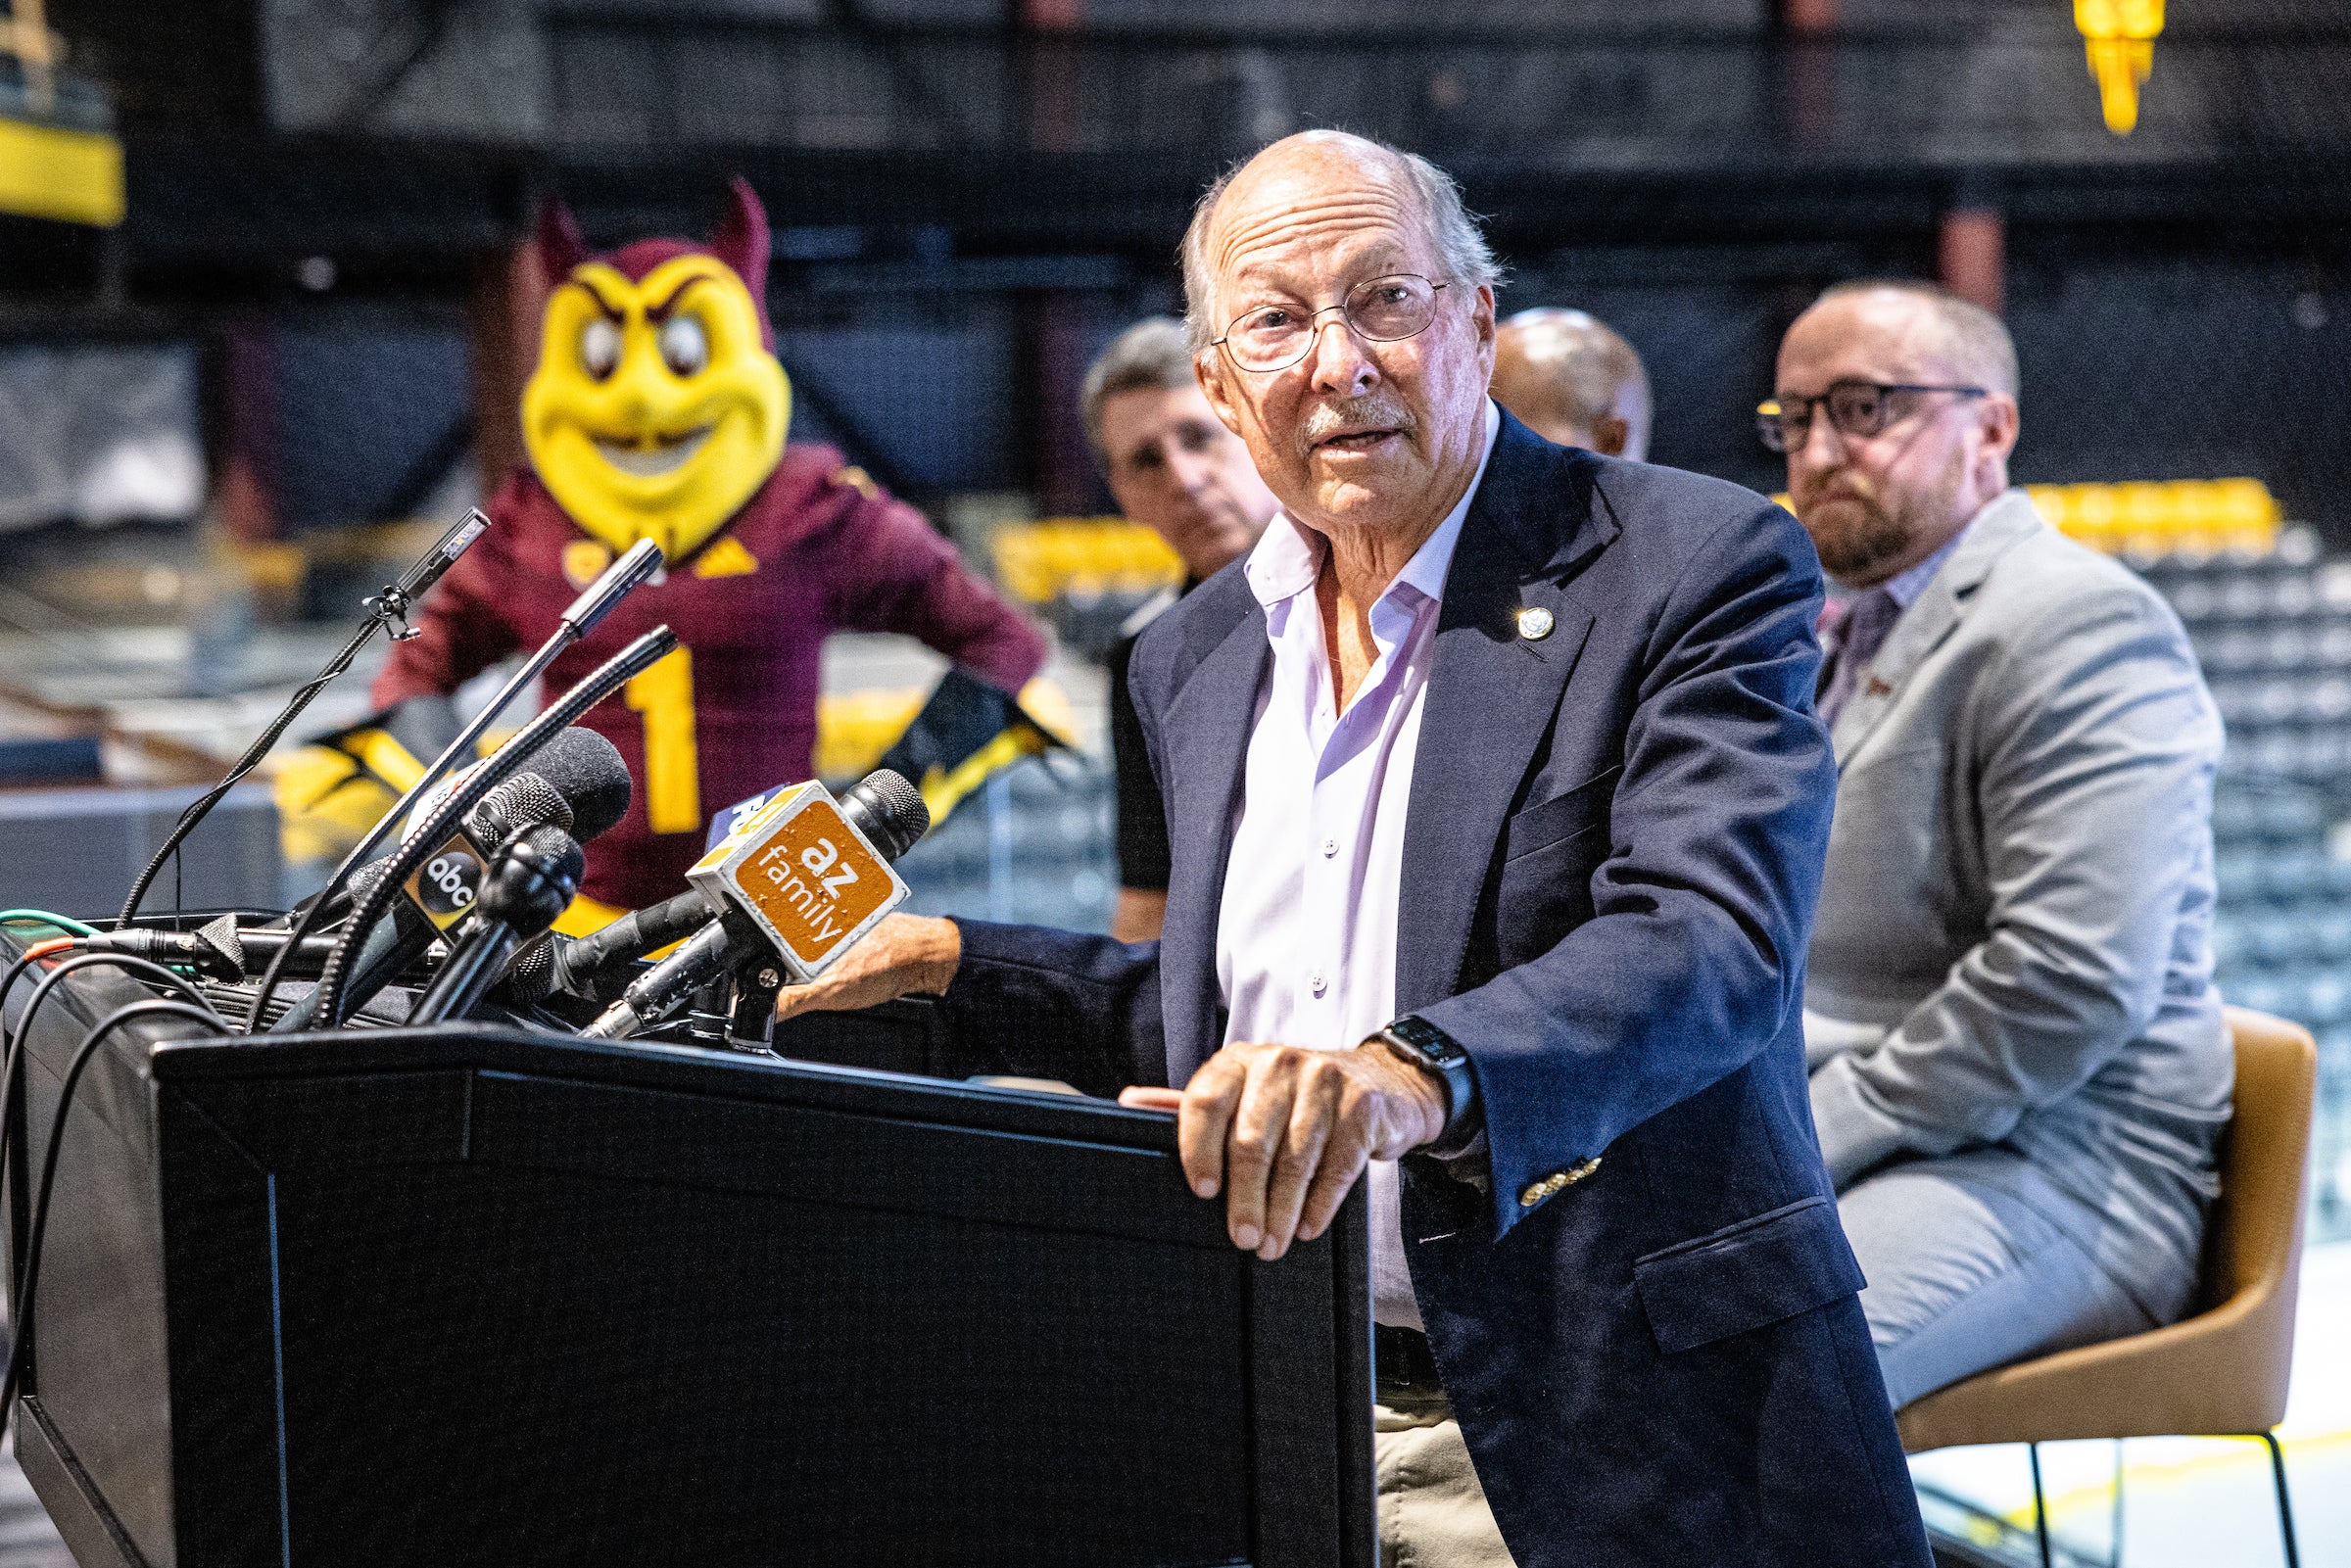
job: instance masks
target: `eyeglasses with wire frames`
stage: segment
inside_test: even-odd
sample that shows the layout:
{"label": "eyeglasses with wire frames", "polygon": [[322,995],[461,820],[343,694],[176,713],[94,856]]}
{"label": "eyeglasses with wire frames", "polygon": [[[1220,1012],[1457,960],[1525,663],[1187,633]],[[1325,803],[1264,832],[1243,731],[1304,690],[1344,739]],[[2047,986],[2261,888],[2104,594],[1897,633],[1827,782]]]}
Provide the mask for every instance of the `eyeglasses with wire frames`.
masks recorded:
{"label": "eyeglasses with wire frames", "polygon": [[1756,408],[1757,430],[1764,447],[1776,452],[1800,451],[1808,439],[1814,409],[1825,405],[1831,425],[1844,436],[1861,439],[1877,436],[1908,410],[1908,395],[1944,394],[1965,398],[1989,397],[1989,389],[1967,385],[1881,384],[1854,379],[1835,382],[1820,396],[1808,399],[1785,396],[1763,402]]}
{"label": "eyeglasses with wire frames", "polygon": [[1427,328],[1434,318],[1437,292],[1449,286],[1415,274],[1390,274],[1363,281],[1350,289],[1341,303],[1309,312],[1284,303],[1262,303],[1233,320],[1212,346],[1222,347],[1241,370],[1265,374],[1288,368],[1306,357],[1316,341],[1321,317],[1338,310],[1352,331],[1367,342],[1384,343],[1410,339]]}

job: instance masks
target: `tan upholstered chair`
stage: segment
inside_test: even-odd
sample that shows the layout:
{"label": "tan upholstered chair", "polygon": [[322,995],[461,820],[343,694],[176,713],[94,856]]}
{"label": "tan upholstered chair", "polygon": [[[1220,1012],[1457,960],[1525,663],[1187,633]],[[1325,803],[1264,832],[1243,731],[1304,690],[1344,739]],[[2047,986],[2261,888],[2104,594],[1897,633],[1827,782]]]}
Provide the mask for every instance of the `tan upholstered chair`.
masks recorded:
{"label": "tan upholstered chair", "polygon": [[2050,1441],[2182,1435],[2243,1435],[2263,1438],[2270,1453],[2288,1568],[2299,1566],[2281,1453],[2271,1431],[2284,1416],[2291,1358],[2317,1067],[2316,1042],[2297,1024],[2231,1008],[2227,1016],[2237,1059],[2233,1113],[2220,1155],[2222,1192],[2207,1222],[2201,1311],[2178,1324],[1989,1371],[1925,1396],[1898,1411],[1899,1434],[1908,1452],[1965,1445],[2027,1443],[2031,1449],[2037,1528],[2043,1565],[2050,1559],[2037,1445]]}

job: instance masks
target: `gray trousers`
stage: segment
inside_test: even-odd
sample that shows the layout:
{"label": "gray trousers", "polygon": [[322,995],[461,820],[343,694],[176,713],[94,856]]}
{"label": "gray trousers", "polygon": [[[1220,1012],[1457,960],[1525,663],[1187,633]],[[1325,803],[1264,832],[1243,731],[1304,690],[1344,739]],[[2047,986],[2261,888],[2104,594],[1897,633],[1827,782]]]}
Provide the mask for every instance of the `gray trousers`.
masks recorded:
{"label": "gray trousers", "polygon": [[[1910,1162],[1866,1177],[1840,1196],[1840,1215],[1868,1284],[1860,1299],[1895,1408],[1976,1372],[2054,1351],[2143,1332],[2159,1320],[2121,1287],[2095,1255],[2102,1247],[2122,1244],[2098,1213],[2040,1182],[2021,1156],[1999,1149],[1981,1149],[1950,1157]],[[2183,1269],[2174,1299],[2158,1305],[2168,1322],[2185,1306],[2193,1282]]]}

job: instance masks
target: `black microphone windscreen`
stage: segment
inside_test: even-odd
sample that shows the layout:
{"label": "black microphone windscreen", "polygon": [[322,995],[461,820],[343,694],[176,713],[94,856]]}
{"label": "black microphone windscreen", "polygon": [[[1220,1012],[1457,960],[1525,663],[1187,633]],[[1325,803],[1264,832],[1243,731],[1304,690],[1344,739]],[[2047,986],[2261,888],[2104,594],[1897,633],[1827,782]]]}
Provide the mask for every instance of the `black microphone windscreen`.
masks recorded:
{"label": "black microphone windscreen", "polygon": [[474,809],[466,821],[480,846],[491,850],[520,830],[545,825],[567,831],[574,823],[574,814],[562,791],[535,771],[525,770],[498,785]]}
{"label": "black microphone windscreen", "polygon": [[554,825],[549,824],[530,830],[514,846],[515,850],[541,860],[550,874],[562,878],[575,886],[585,873],[584,853],[575,838]]}
{"label": "black microphone windscreen", "polygon": [[526,1006],[540,1001],[553,992],[558,982],[557,958],[562,939],[551,931],[542,933],[523,945],[512,957],[490,994],[493,1001],[511,1007]]}
{"label": "black microphone windscreen", "polygon": [[620,753],[608,739],[592,730],[576,726],[561,730],[528,759],[528,768],[552,785],[570,805],[573,818],[569,832],[579,842],[590,840],[617,824],[627,811],[633,794],[629,771]]}
{"label": "black microphone windscreen", "polygon": [[919,791],[901,774],[888,768],[874,771],[843,794],[841,804],[881,855],[894,862],[924,836],[930,826],[930,813]]}

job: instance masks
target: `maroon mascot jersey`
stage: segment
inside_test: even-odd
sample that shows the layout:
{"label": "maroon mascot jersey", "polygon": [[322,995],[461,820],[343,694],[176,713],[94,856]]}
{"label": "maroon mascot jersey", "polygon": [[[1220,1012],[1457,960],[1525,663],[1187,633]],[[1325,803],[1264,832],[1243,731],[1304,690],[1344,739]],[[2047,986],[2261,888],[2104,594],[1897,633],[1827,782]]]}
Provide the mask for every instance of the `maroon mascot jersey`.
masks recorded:
{"label": "maroon mascot jersey", "polygon": [[[810,778],[823,639],[838,629],[913,635],[996,688],[1016,693],[1043,662],[1041,635],[965,569],[955,549],[916,510],[887,496],[828,447],[792,444],[763,486],[720,533],[622,602],[591,636],[562,654],[547,673],[546,690],[557,694],[651,627],[667,623],[686,649],[593,709],[582,722],[613,740],[628,761],[636,789],[627,817],[589,846],[584,895],[609,905],[639,908],[683,889],[683,873],[700,853],[708,815],[776,784]],[[531,472],[516,474],[486,507],[494,526],[451,570],[425,603],[417,639],[397,644],[371,694],[379,707],[421,694],[445,693],[502,657],[542,643],[582,586],[612,557],[609,548],[576,527]]]}

